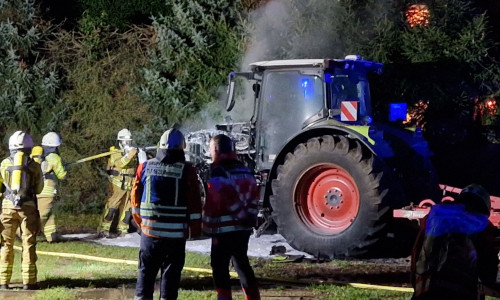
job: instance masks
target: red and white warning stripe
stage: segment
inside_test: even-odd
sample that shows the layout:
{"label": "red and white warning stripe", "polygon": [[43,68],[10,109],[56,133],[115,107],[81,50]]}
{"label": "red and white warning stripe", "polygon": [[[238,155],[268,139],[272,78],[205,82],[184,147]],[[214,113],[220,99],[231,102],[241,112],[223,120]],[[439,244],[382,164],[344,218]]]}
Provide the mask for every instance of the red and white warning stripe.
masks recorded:
{"label": "red and white warning stripe", "polygon": [[342,101],[341,104],[341,121],[355,121],[357,120],[358,110],[358,101]]}

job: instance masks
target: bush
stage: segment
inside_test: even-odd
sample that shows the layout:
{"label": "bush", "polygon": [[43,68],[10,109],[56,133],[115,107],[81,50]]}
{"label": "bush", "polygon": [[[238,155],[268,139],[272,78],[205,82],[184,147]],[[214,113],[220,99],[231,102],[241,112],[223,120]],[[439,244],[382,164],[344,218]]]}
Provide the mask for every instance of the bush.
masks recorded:
{"label": "bush", "polygon": [[[92,56],[92,46],[85,43],[86,36],[76,35],[72,32],[60,31],[48,45],[48,52],[51,53],[50,62],[64,74],[64,91],[61,96],[61,103],[53,108],[54,113],[60,116],[60,126],[56,128],[64,140],[60,150],[62,158],[66,162],[109,151],[109,147],[116,143],[116,133],[123,128],[129,128],[134,135],[154,118],[149,112],[149,107],[142,102],[135,91],[135,87],[142,81],[138,72],[147,62],[145,50],[151,43],[152,27],[135,27],[125,33],[103,32],[101,39],[108,55]],[[59,205],[61,209],[78,213],[99,211],[105,202],[108,180],[105,172],[106,158],[99,159],[69,167],[68,177],[63,183],[60,190],[61,201]]]}

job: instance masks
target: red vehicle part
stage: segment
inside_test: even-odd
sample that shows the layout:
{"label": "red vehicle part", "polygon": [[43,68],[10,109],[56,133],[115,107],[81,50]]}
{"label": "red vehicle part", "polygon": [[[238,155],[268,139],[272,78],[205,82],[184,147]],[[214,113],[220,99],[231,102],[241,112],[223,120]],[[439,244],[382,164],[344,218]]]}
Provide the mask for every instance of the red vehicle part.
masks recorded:
{"label": "red vehicle part", "polygon": [[[417,220],[421,219],[427,215],[430,210],[430,207],[435,204],[432,200],[426,199],[421,201],[418,205],[412,205],[399,209],[393,210],[393,216],[396,218],[404,218],[412,220]],[[500,228],[500,197],[494,196],[490,196],[491,204],[491,208],[489,220],[495,227]],[[453,197],[449,196],[448,194],[458,195],[462,189],[445,185],[440,185],[441,190],[443,190],[443,197],[440,201],[453,201]]]}
{"label": "red vehicle part", "polygon": [[312,224],[311,229],[318,228],[327,232],[334,234],[340,233],[350,226],[358,213],[359,205],[359,192],[354,180],[347,171],[334,165],[321,165],[306,172],[298,184],[298,204],[296,208],[299,212],[301,216],[307,220],[307,224]]}

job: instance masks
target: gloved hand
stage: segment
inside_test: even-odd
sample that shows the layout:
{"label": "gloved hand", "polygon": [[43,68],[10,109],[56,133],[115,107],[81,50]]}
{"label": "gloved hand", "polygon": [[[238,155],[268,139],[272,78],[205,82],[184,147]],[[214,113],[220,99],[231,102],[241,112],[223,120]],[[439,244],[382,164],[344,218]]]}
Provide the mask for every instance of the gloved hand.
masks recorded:
{"label": "gloved hand", "polygon": [[138,160],[140,164],[145,162],[146,160],[147,162],[147,155],[145,151],[141,148],[140,147],[138,154]]}
{"label": "gloved hand", "polygon": [[130,147],[128,152],[127,154],[128,158],[132,159],[137,153],[137,148],[133,147]]}

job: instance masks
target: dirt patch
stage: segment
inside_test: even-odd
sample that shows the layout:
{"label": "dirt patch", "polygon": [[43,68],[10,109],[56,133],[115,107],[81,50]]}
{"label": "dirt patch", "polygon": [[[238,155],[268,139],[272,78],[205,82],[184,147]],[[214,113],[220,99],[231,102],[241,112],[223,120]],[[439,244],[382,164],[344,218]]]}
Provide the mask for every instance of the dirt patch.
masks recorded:
{"label": "dirt patch", "polygon": [[411,287],[410,280],[410,265],[409,258],[403,258],[401,259],[354,260],[344,261],[339,261],[319,264],[315,263],[282,263],[282,268],[277,268],[273,267],[271,274],[265,271],[259,276],[264,278],[279,279],[286,278],[296,280],[309,282],[314,281],[326,283],[335,283],[339,282],[354,283],[362,283],[403,287]]}

